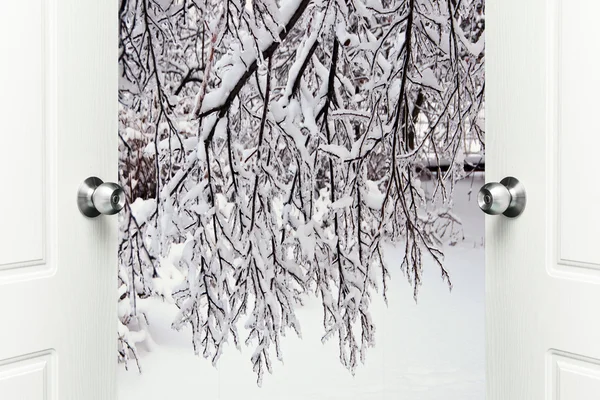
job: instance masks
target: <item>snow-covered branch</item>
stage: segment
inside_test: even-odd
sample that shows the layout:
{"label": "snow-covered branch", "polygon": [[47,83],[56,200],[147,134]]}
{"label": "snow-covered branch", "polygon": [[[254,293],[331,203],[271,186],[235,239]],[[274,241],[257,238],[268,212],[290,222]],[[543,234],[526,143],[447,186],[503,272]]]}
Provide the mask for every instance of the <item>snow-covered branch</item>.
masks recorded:
{"label": "snow-covered branch", "polygon": [[[128,192],[128,210],[121,216],[119,357],[123,362],[137,358],[136,342],[152,340],[144,331],[150,311],[139,307],[140,299],[159,296],[179,310],[173,328],[190,327],[194,351],[216,364],[227,343],[254,348],[250,362],[260,384],[265,372],[273,371],[273,359],[284,359],[281,338],[290,331],[301,336],[301,322],[296,313],[308,296],[318,297],[322,305],[323,340],[337,340],[341,363],[353,373],[375,343],[376,321],[369,312],[373,295],[386,296],[390,268],[400,268],[410,283],[416,300],[423,281],[424,257],[433,258],[442,278],[452,287],[441,249],[458,222],[449,211],[454,183],[465,176],[464,159],[472,150],[483,151],[484,53],[484,5],[482,0],[455,1],[411,0],[141,0],[120,2],[121,35],[120,50],[120,118],[121,182]],[[382,255],[388,243],[403,247],[404,258],[390,261]],[[431,172],[427,167],[432,160],[448,162],[448,169]]]}

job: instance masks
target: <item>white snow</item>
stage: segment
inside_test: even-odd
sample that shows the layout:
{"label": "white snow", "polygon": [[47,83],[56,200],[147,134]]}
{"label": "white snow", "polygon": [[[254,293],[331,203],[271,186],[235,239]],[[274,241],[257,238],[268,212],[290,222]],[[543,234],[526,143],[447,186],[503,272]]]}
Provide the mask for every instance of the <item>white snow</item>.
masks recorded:
{"label": "white snow", "polygon": [[454,24],[457,28],[456,31],[458,36],[463,44],[473,56],[478,57],[483,51],[485,47],[485,34],[481,34],[481,35],[476,43],[472,43],[466,36],[460,27],[459,22],[454,19]]}
{"label": "white snow", "polygon": [[336,201],[329,206],[334,210],[339,209],[346,208],[352,206],[353,201],[353,197],[349,196],[346,196]]}
{"label": "white snow", "polygon": [[354,377],[339,363],[337,343],[334,339],[322,344],[321,307],[317,299],[313,299],[297,311],[302,330],[302,340],[291,334],[282,340],[284,363],[275,362],[272,375],[265,375],[262,388],[257,387],[250,359],[253,350],[242,347],[241,353],[232,344],[225,348],[216,368],[209,361],[194,355],[188,328],[178,332],[171,329],[170,325],[177,312],[175,305],[154,298],[141,301],[143,309],[148,310],[149,330],[153,345],[150,352],[142,343],[138,344],[142,375],[131,362],[129,372],[119,365],[118,380],[119,400],[201,399],[206,400],[333,400],[337,399],[376,400],[483,400],[485,396],[484,373],[484,282],[483,213],[477,209],[475,194],[484,181],[478,177],[459,182],[455,195],[456,203],[453,211],[463,222],[465,240],[453,246],[446,246],[446,262],[454,287],[451,294],[431,261],[427,261],[418,304],[413,301],[411,288],[399,270],[402,248],[389,248],[386,255],[392,264],[387,307],[380,296],[375,296],[372,303],[373,318],[376,325],[376,346],[368,351],[365,365],[359,366]]}
{"label": "white snow", "polygon": [[131,211],[137,222],[140,225],[145,223],[156,209],[156,199],[151,199],[145,200],[138,197],[134,202],[130,204]]}
{"label": "white snow", "polygon": [[442,89],[439,84],[439,82],[434,72],[431,68],[428,68],[421,72],[421,76],[414,80],[424,85],[441,91]]}

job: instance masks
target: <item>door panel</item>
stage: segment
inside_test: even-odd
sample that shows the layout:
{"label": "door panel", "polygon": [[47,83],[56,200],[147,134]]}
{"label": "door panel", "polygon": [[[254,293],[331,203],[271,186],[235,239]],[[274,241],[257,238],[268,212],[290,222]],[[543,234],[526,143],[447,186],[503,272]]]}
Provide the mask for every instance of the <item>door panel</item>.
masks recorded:
{"label": "door panel", "polygon": [[552,351],[549,355],[549,372],[547,392],[553,395],[547,398],[554,400],[565,400],[569,399],[586,400],[596,399],[600,390],[600,361],[578,356],[571,354]]}
{"label": "door panel", "polygon": [[[51,105],[48,100],[52,94],[47,92],[48,77],[43,66],[48,62],[48,37],[47,14],[42,0],[28,2],[10,2],[3,6],[4,10],[0,16],[0,37],[5,38],[17,37],[23,40],[2,40],[2,51],[16,61],[8,64],[3,62],[0,68],[0,86],[4,94],[10,93],[10,99],[3,100],[0,115],[3,143],[0,149],[0,166],[2,181],[5,188],[9,188],[14,196],[0,196],[0,209],[12,211],[2,213],[2,226],[15,236],[26,240],[12,242],[10,246],[3,246],[0,254],[0,277],[6,277],[1,271],[26,266],[45,264],[45,245],[46,238],[44,229],[31,229],[32,226],[45,227],[44,201],[46,164],[44,141],[48,127],[45,118]],[[14,16],[20,14],[26,15],[30,18],[31,24],[14,23]],[[10,173],[18,164],[23,175]],[[15,201],[16,194],[26,194],[19,196],[19,201]]]}
{"label": "door panel", "polygon": [[[588,149],[600,147],[600,136],[593,133],[594,129],[590,125],[591,119],[598,112],[597,94],[600,90],[600,76],[597,72],[599,58],[589,39],[595,32],[595,19],[600,9],[597,3],[589,0],[579,0],[573,1],[555,0],[555,5],[549,12],[549,24],[554,24],[556,33],[551,37],[549,67],[555,69],[556,89],[549,98],[556,113],[556,144],[558,151],[558,169],[559,173],[557,190],[558,202],[559,263],[569,265],[600,269],[600,252],[597,244],[600,237],[600,214],[590,211],[590,205],[595,204],[600,200],[600,187],[593,184],[597,165],[596,158]],[[582,221],[587,221],[586,226],[593,230],[582,229]]]}
{"label": "door panel", "polygon": [[489,4],[488,10],[486,114],[488,139],[486,151],[487,179],[494,181],[510,174],[518,177],[526,186],[528,202],[525,212],[517,219],[486,217],[486,293],[487,399],[578,399],[598,398],[597,365],[600,358],[600,322],[596,310],[600,300],[598,281],[598,221],[592,206],[600,199],[600,192],[594,188],[595,169],[593,149],[599,139],[589,123],[594,107],[592,93],[600,83],[591,71],[600,59],[597,52],[589,50],[594,29],[588,19],[600,12],[600,5],[591,1],[507,1]]}
{"label": "door panel", "polygon": [[109,2],[56,0],[39,0],[30,2],[10,2],[4,4],[0,18],[0,54],[9,55],[0,65],[0,113],[2,145],[0,149],[0,180],[3,185],[0,207],[0,328],[0,398],[4,400],[64,399],[79,400],[111,399],[116,396],[114,359],[116,332],[116,311],[114,305],[116,293],[116,219],[104,218],[89,221],[80,214],[75,202],[78,185],[90,175],[116,180],[116,89],[117,74],[115,5]]}
{"label": "door panel", "polygon": [[53,385],[55,385],[56,361],[54,352],[48,351],[4,361],[0,366],[0,393],[9,396],[8,398],[28,400],[52,400],[57,398],[53,389]]}

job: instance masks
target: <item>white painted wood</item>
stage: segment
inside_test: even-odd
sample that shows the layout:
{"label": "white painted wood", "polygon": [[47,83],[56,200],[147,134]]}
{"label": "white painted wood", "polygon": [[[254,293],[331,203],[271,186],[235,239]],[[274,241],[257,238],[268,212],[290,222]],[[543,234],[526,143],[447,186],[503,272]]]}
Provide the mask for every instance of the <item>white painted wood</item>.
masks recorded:
{"label": "white painted wood", "polygon": [[597,130],[589,120],[595,116],[598,103],[595,95],[600,88],[597,67],[600,63],[600,54],[594,50],[595,17],[600,14],[600,4],[591,0],[504,0],[487,3],[486,13],[486,120],[487,124],[486,165],[486,181],[498,181],[509,174],[518,177],[527,189],[528,203],[524,214],[515,220],[499,217],[486,217],[486,298],[487,400],[583,400],[600,398],[598,366],[600,362],[600,282],[597,267],[600,262],[600,220],[595,206],[600,200],[600,190],[592,187],[596,182],[595,150],[600,142]]}
{"label": "white painted wood", "polygon": [[597,360],[587,359],[576,355],[554,352],[551,356],[550,361],[552,389],[552,395],[546,398],[554,400],[563,399],[590,400],[597,400],[600,389],[600,365]]}
{"label": "white painted wood", "polygon": [[[0,49],[3,60],[12,60],[12,62],[2,62],[0,68],[0,86],[3,98],[0,116],[3,144],[0,148],[0,181],[4,187],[14,193],[29,194],[20,197],[0,195],[0,225],[11,228],[11,237],[16,238],[8,242],[2,242],[0,254],[0,271],[25,264],[44,263],[45,229],[31,229],[44,223],[44,174],[45,170],[44,141],[46,126],[44,121],[45,105],[43,88],[44,82],[44,56],[41,39],[45,33],[42,1],[33,2],[9,2],[0,16],[0,36],[2,40]],[[17,14],[27,15],[31,24],[15,23]],[[13,173],[17,166],[21,173]],[[24,42],[13,39],[24,37]],[[17,238],[27,238],[27,240],[16,240]]]}
{"label": "white painted wood", "polygon": [[52,377],[54,376],[56,367],[55,352],[51,351],[44,352],[6,360],[0,363],[0,392],[3,396],[3,399],[16,400],[46,400],[52,396]]}
{"label": "white painted wood", "polygon": [[116,217],[88,220],[80,215],[75,202],[78,185],[88,176],[96,175],[110,181],[117,178],[117,22],[115,2],[91,0],[33,0],[3,2],[0,23],[0,192],[0,400],[106,400],[115,398],[116,330]]}
{"label": "white painted wood", "polygon": [[600,57],[596,51],[590,51],[594,46],[592,37],[600,8],[597,2],[589,0],[578,0],[566,2],[562,1],[558,2],[557,17],[557,27],[559,31],[557,39],[558,52],[557,63],[557,142],[559,161],[558,191],[559,255],[559,262],[564,263],[600,268],[600,213],[592,212],[590,206],[600,203],[600,185],[595,185],[596,156],[591,156],[591,149],[600,147],[600,137],[598,130],[590,126],[590,119],[598,114],[598,93],[600,93],[600,75],[597,68]]}

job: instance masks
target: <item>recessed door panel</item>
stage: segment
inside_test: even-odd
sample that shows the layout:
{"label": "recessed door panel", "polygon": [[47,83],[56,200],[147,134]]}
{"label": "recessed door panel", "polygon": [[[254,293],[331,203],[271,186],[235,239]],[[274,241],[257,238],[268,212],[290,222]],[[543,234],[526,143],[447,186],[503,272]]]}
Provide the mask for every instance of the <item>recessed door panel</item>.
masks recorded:
{"label": "recessed door panel", "polygon": [[549,357],[551,375],[548,382],[550,386],[549,390],[552,394],[551,400],[596,400],[600,391],[600,360],[593,359],[572,354],[557,352],[552,352]]}
{"label": "recessed door panel", "polygon": [[2,396],[2,400],[56,400],[55,384],[56,385],[55,377],[54,351],[45,351],[39,353],[2,361],[0,359],[0,393]]}
{"label": "recessed door panel", "polygon": [[[45,147],[46,133],[49,128],[47,119],[48,101],[47,48],[50,38],[47,28],[47,12],[51,6],[42,0],[28,1],[12,1],[3,3],[0,15],[0,52],[3,56],[0,65],[0,91],[4,99],[0,108],[0,133],[2,140],[0,148],[0,180],[2,187],[0,199],[0,226],[10,234],[0,248],[0,277],[3,270],[45,262],[46,222],[45,213],[46,155]],[[23,16],[27,22],[15,23],[16,16]]]}
{"label": "recessed door panel", "polygon": [[555,0],[556,8],[550,17],[555,28],[550,37],[550,46],[556,59],[549,62],[556,64],[556,90],[550,103],[555,107],[555,115],[551,114],[549,122],[553,126],[552,118],[556,118],[558,162],[558,208],[559,262],[563,264],[600,269],[600,248],[597,243],[600,236],[600,213],[595,211],[595,206],[600,204],[600,185],[596,185],[598,165],[594,149],[600,147],[600,135],[594,125],[590,123],[598,111],[597,94],[600,90],[600,76],[597,72],[598,60],[593,41],[585,39],[595,36],[595,21],[600,8],[599,3],[591,0],[577,0],[571,1]]}

